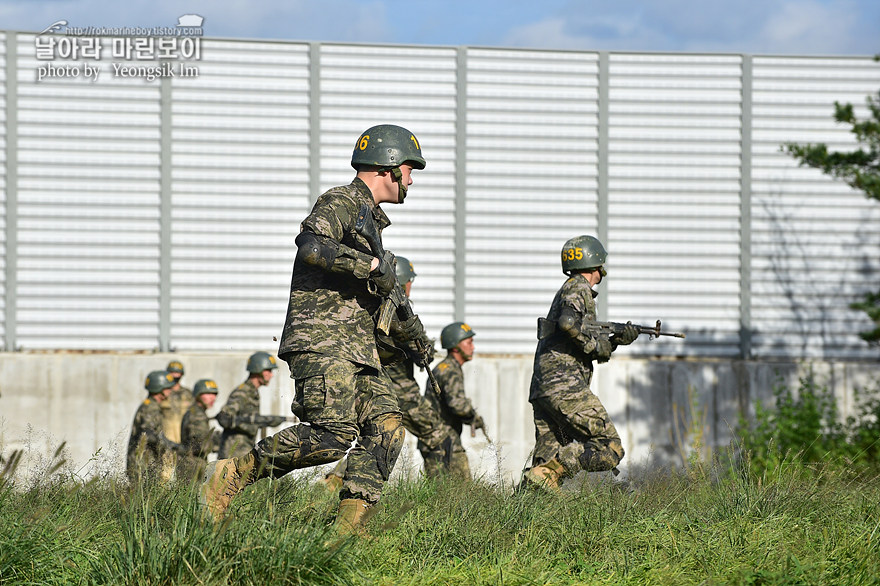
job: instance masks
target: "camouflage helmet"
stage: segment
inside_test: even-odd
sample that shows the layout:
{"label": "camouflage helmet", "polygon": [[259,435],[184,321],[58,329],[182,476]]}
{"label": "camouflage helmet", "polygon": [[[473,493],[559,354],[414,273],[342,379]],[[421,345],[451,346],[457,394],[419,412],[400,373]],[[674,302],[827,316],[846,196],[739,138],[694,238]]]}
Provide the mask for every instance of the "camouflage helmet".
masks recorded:
{"label": "camouflage helmet", "polygon": [[369,128],[358,137],[352,154],[351,165],[357,170],[361,165],[388,168],[398,167],[404,163],[410,163],[414,169],[425,169],[426,161],[422,156],[419,141],[409,130],[395,125],[383,124]]}
{"label": "camouflage helmet", "polygon": [[592,269],[601,267],[605,264],[607,257],[607,253],[603,245],[597,238],[587,235],[582,235],[569,239],[563,246],[561,254],[562,273],[568,274],[575,270]]}
{"label": "camouflage helmet", "polygon": [[277,369],[277,366],[275,357],[264,351],[260,351],[251,355],[248,360],[246,368],[249,373],[261,373],[265,370],[272,370]]}
{"label": "camouflage helmet", "polygon": [[192,392],[193,397],[197,397],[202,394],[218,394],[218,385],[213,379],[201,379],[196,382]]}
{"label": "camouflage helmet", "polygon": [[444,327],[441,333],[440,340],[442,349],[451,349],[455,347],[462,341],[475,335],[473,329],[467,324],[463,322],[454,322]]}
{"label": "camouflage helmet", "polygon": [[397,279],[400,285],[403,286],[414,279],[417,275],[414,270],[412,263],[407,258],[398,255],[396,258],[396,273]]}
{"label": "camouflage helmet", "polygon": [[169,362],[165,369],[169,372],[179,374],[182,376],[186,373],[183,364],[179,361],[174,360],[174,361]]}
{"label": "camouflage helmet", "polygon": [[157,370],[149,373],[149,374],[146,378],[144,386],[150,395],[158,394],[167,389],[172,387],[177,383],[177,379],[169,372],[165,370]]}

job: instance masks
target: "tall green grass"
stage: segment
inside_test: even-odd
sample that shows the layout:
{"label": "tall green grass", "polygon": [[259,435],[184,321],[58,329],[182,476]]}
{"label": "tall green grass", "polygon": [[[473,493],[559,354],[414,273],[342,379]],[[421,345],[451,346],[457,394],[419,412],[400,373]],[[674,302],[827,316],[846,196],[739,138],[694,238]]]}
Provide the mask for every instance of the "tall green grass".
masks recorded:
{"label": "tall green grass", "polygon": [[216,527],[200,519],[192,487],[151,485],[132,489],[110,478],[84,483],[62,477],[21,491],[7,482],[0,491],[0,584],[665,584],[868,584],[880,582],[880,483],[875,475],[851,472],[838,466],[785,461],[772,474],[756,475],[747,460],[736,465],[712,463],[712,474],[698,475],[670,472],[631,479],[634,490],[606,480],[554,495],[532,491],[516,492],[482,483],[405,479],[388,488],[381,510],[370,520],[366,537],[337,540],[329,530],[337,502],[304,479],[258,482],[234,502],[229,520]]}
{"label": "tall green grass", "polygon": [[98,474],[88,481],[62,467],[63,447],[48,464],[39,482],[16,480],[17,453],[0,462],[0,584],[262,585],[267,584],[695,584],[880,584],[880,462],[876,459],[879,404],[871,393],[864,394],[857,415],[840,422],[825,387],[808,380],[794,391],[777,387],[775,409],[759,407],[756,419],[740,427],[740,443],[719,453],[702,446],[703,413],[695,403],[680,418],[689,431],[679,441],[683,451],[681,468],[632,476],[625,485],[600,475],[555,494],[476,482],[403,478],[387,487],[380,509],[369,522],[366,536],[341,539],[330,531],[337,501],[307,478],[262,481],[247,489],[232,505],[229,518],[217,527],[200,517],[193,486],[149,484],[132,487],[112,474]]}

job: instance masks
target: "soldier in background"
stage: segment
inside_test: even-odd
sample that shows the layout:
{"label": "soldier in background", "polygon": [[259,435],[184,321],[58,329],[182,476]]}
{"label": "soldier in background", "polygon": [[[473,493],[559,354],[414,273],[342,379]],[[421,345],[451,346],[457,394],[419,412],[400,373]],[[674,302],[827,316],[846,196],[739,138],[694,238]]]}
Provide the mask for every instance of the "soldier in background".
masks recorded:
{"label": "soldier in background", "polygon": [[567,279],[555,296],[545,320],[539,320],[539,341],[535,356],[529,399],[533,407],[536,432],[536,441],[531,468],[524,470],[523,483],[558,490],[561,480],[582,470],[593,472],[610,470],[614,472],[624,453],[620,438],[603,405],[590,389],[594,361],[606,362],[618,346],[630,344],[639,336],[639,329],[629,324],[621,335],[607,336],[582,328],[582,324],[596,321],[595,288],[605,276],[606,249],[598,239],[585,235],[569,239],[562,248],[562,269]]}
{"label": "soldier in background", "polygon": [[425,472],[428,477],[437,477],[443,472],[462,479],[471,479],[470,470],[466,452],[461,440],[463,424],[470,425],[473,434],[478,429],[485,429],[484,421],[476,412],[471,402],[465,394],[465,389],[462,365],[473,359],[475,331],[467,324],[462,322],[455,322],[443,328],[440,338],[442,348],[447,350],[447,356],[432,370],[440,388],[439,397],[432,389],[429,382],[425,395],[430,403],[439,413],[451,435],[452,440],[451,449],[446,450],[442,447],[432,447],[420,440],[417,446],[424,460]]}
{"label": "soldier in background", "polygon": [[[185,414],[193,403],[192,391],[182,385],[182,377],[185,372],[183,364],[173,359],[166,365],[166,371],[173,376],[177,384],[171,388],[168,399],[161,404],[163,416],[163,427],[165,436],[176,443],[181,443],[181,424]],[[164,476],[169,477],[176,464],[171,458],[164,467]]]}
{"label": "soldier in background", "polygon": [[[378,125],[362,133],[356,141],[351,162],[357,173],[350,185],[334,187],[320,196],[299,229],[287,316],[278,355],[288,362],[297,389],[293,411],[304,423],[288,427],[261,442],[247,456],[210,463],[200,495],[201,502],[216,519],[223,516],[233,497],[248,485],[264,477],[279,477],[292,470],[337,461],[349,450],[336,524],[338,532],[353,532],[363,523],[370,507],[378,501],[402,448],[404,433],[402,417],[377,351],[374,316],[398,286],[393,255],[374,256],[367,239],[355,229],[360,209],[366,209],[379,233],[391,223],[379,204],[402,203],[412,182],[411,171],[426,167],[417,138],[406,129],[393,125]],[[416,340],[425,333],[417,316],[391,325],[405,340]]]}
{"label": "soldier in background", "polygon": [[129,481],[133,483],[160,475],[165,454],[182,452],[184,447],[166,437],[163,430],[163,415],[160,405],[167,400],[172,388],[177,384],[176,379],[166,371],[153,371],[145,379],[145,388],[149,395],[137,410],[133,422],[127,450],[127,467],[126,471]]}
{"label": "soldier in background", "polygon": [[[415,367],[413,356],[405,345],[396,344],[393,338],[377,331],[377,341],[379,353],[383,366],[391,381],[392,389],[397,398],[404,427],[432,450],[439,450],[444,453],[451,453],[453,443],[452,430],[441,420],[438,412],[422,394],[414,377]],[[404,257],[397,255],[396,275],[408,298],[416,275],[412,263]],[[347,465],[347,458],[343,458],[337,465],[322,481],[328,490],[335,492],[341,488]],[[422,340],[422,345],[432,351],[429,360],[433,359],[434,342],[426,337]]]}
{"label": "soldier in background", "polygon": [[250,356],[246,365],[248,379],[233,390],[225,405],[217,415],[216,419],[223,429],[218,457],[222,459],[243,456],[249,453],[255,445],[260,428],[277,426],[287,420],[286,416],[260,415],[259,388],[269,384],[277,367],[276,358],[266,352],[260,351]]}
{"label": "soldier in background", "polygon": [[180,463],[181,477],[190,481],[201,480],[207,465],[208,455],[218,449],[220,442],[219,434],[211,428],[206,411],[212,408],[216,400],[218,389],[217,383],[210,379],[200,379],[195,385],[192,393],[194,401],[183,418],[181,426],[181,442],[187,451]]}

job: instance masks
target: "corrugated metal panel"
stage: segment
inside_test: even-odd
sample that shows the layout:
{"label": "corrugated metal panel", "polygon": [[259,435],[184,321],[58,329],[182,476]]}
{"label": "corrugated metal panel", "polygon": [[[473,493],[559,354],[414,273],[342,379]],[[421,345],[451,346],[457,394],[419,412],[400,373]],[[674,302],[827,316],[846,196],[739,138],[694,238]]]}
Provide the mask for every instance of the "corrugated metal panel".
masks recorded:
{"label": "corrugated metal panel", "polygon": [[564,241],[577,234],[595,233],[597,209],[598,55],[585,53],[471,49],[467,55],[467,129],[465,317],[477,333],[478,352],[533,353],[536,345],[536,318],[546,314],[555,292],[564,281],[558,258]]}
{"label": "corrugated metal panel", "polygon": [[610,54],[609,122],[609,188],[607,305],[609,319],[650,325],[661,318],[665,329],[688,332],[687,343],[671,338],[638,343],[620,351],[642,354],[736,355],[739,351],[741,70],[741,59],[737,56]]}
{"label": "corrugated metal panel", "polygon": [[453,271],[455,230],[454,217],[456,78],[456,51],[448,48],[321,45],[321,167],[320,182],[322,190],[350,182],[354,175],[350,162],[354,143],[362,131],[376,124],[391,123],[406,127],[418,137],[427,163],[426,169],[413,174],[413,185],[404,205],[382,204],[393,224],[383,235],[384,244],[390,250],[411,260],[418,276],[414,282],[412,296],[415,309],[422,319],[430,336],[438,336],[441,328],[452,319],[454,295]]}
{"label": "corrugated metal panel", "polygon": [[[852,148],[852,138],[831,119],[833,100],[853,102],[864,115],[864,97],[877,91],[880,71],[870,58],[751,58],[727,55],[606,54],[551,51],[252,42],[204,39],[196,77],[159,82],[116,78],[105,60],[98,83],[73,78],[36,81],[34,35],[18,35],[17,344],[24,348],[152,349],[164,340],[180,350],[273,350],[282,324],[298,225],[320,190],[352,180],[349,161],[354,139],[369,125],[390,122],[408,126],[421,140],[429,167],[418,174],[406,206],[384,206],[395,224],[386,234],[386,246],[414,261],[418,274],[413,300],[432,336],[459,314],[476,328],[481,352],[532,353],[535,323],[561,282],[558,253],[563,242],[574,234],[607,232],[609,275],[600,299],[609,319],[650,323],[659,317],[667,328],[686,331],[689,339],[638,343],[622,352],[730,356],[740,352],[740,319],[752,323],[754,356],[872,357],[872,351],[855,335],[870,324],[847,304],[875,286],[880,269],[880,205],[813,170],[801,168],[778,148],[786,140],[821,142]],[[750,235],[748,313],[741,316],[741,231]],[[741,226],[741,171],[750,162],[750,221]],[[170,125],[162,109],[162,97],[170,98]],[[742,143],[751,144],[751,159],[740,157]],[[743,69],[754,72],[751,85],[743,84]],[[0,216],[5,246],[7,216]],[[159,288],[165,270],[171,281]]]}
{"label": "corrugated metal panel", "polygon": [[853,150],[855,143],[846,126],[833,122],[833,101],[853,103],[860,117],[866,117],[865,98],[880,88],[880,69],[870,58],[754,58],[753,133],[752,317],[755,355],[763,357],[788,356],[835,358],[873,357],[877,354],[856,335],[871,326],[864,313],[847,308],[849,304],[876,286],[880,268],[880,207],[876,202],[813,169],[797,167],[795,160],[779,150],[784,142],[826,142],[831,149]]}
{"label": "corrugated metal panel", "polygon": [[158,290],[159,92],[157,85],[113,76],[106,62],[98,84],[80,77],[36,79],[37,62],[33,35],[18,36],[18,242],[17,341],[22,348],[63,348],[140,349],[157,347],[158,320]]}
{"label": "corrugated metal panel", "polygon": [[202,44],[202,59],[191,64],[198,67],[199,77],[174,78],[172,89],[172,204],[171,345],[182,350],[276,350],[286,310],[297,229],[308,208],[309,146],[309,45],[300,44],[205,40]]}

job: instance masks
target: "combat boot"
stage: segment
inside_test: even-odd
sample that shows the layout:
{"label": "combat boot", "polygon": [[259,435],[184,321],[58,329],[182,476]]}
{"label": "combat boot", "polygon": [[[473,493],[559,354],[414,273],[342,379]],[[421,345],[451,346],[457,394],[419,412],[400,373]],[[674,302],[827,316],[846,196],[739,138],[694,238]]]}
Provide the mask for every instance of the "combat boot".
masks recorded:
{"label": "combat boot", "polygon": [[202,509],[210,514],[215,523],[222,520],[233,498],[250,483],[255,465],[255,457],[251,451],[247,455],[237,458],[224,459],[209,463],[205,473],[205,479],[199,490],[199,501]]}
{"label": "combat boot", "polygon": [[369,516],[367,514],[370,509],[370,505],[367,501],[360,499],[344,499],[340,501],[337,517],[334,526],[337,534],[342,535],[348,535],[354,533],[363,533],[363,524]]}
{"label": "combat boot", "polygon": [[343,478],[335,474],[330,473],[323,479],[319,481],[326,490],[331,493],[338,493],[343,485]]}
{"label": "combat boot", "polygon": [[554,491],[560,491],[560,479],[562,478],[564,471],[562,464],[555,458],[543,464],[533,467],[526,472],[523,477],[523,484],[529,485]]}

